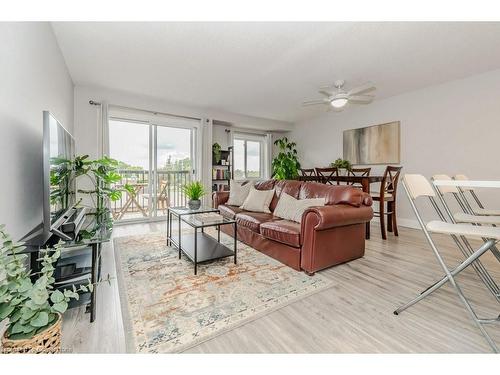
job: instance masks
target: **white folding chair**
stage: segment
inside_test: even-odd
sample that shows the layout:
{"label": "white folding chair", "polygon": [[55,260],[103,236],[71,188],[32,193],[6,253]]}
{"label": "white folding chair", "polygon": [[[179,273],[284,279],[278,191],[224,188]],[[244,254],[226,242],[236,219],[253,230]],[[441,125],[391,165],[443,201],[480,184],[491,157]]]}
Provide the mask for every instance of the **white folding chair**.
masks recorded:
{"label": "white folding chair", "polygon": [[[464,203],[467,207],[471,214],[482,216],[500,216],[500,209],[487,209],[484,207],[477,194],[475,193],[474,188],[469,187],[467,188],[459,187],[458,190],[464,201]],[[458,174],[453,177],[454,180],[464,181],[468,181],[470,179],[466,175]],[[466,191],[470,194],[476,203],[478,207],[472,207],[472,206],[467,199]]]}
{"label": "white folding chair", "polygon": [[[457,187],[444,185],[438,186],[433,185],[434,190],[442,205],[447,216],[447,219],[438,205],[433,206],[442,221],[448,221],[454,224],[459,223],[466,223],[476,225],[484,224],[488,222],[500,222],[500,217],[478,216],[466,212],[467,208],[460,197],[460,193]],[[499,303],[500,301],[500,288],[479,259],[471,265],[480,278]],[[454,241],[464,256],[467,257],[474,253],[474,249],[464,235],[459,236],[451,235]],[[452,195],[456,200],[464,212],[452,213],[446,199],[446,195]],[[440,181],[453,180],[447,175],[441,174],[432,176],[432,181]],[[492,246],[490,249],[500,262],[500,253],[496,246]],[[483,238],[485,243],[489,238]]]}
{"label": "white folding chair", "polygon": [[[491,227],[475,226],[468,224],[455,224],[444,221],[431,221],[425,224],[415,204],[416,199],[420,197],[428,197],[433,207],[438,206],[435,198],[436,194],[431,185],[424,176],[415,174],[408,174],[403,177],[403,186],[413,210],[424,234],[438,262],[446,275],[438,282],[428,288],[415,298],[409,302],[395,310],[393,314],[398,315],[411,306],[425,298],[448,282],[453,286],[460,300],[469,314],[474,323],[480,331],[494,352],[498,353],[498,348],[485,329],[482,325],[496,323],[500,323],[500,315],[492,319],[484,319],[478,318],[456,281],[455,277],[466,268],[478,260],[479,257],[489,250],[500,240],[500,228]],[[476,250],[461,263],[454,268],[450,270],[445,263],[430,233],[437,233],[446,234],[454,236],[463,236],[488,239],[480,248]]]}

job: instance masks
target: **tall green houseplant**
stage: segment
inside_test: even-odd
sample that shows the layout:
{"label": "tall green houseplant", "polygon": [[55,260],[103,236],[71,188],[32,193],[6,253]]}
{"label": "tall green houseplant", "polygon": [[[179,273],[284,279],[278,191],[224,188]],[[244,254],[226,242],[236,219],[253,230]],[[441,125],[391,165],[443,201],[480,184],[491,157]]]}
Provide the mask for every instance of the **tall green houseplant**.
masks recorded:
{"label": "tall green houseplant", "polygon": [[292,179],[296,179],[299,175],[300,164],[298,160],[298,153],[296,149],[296,142],[289,142],[288,137],[284,137],[276,140],[273,144],[279,147],[279,152],[277,156],[273,159],[272,163],[273,173],[273,178],[280,180]]}
{"label": "tall green houseplant", "polygon": [[131,194],[134,194],[133,188],[127,184],[121,186],[117,186],[122,177],[117,172],[119,166],[119,162],[106,156],[100,159],[93,160],[89,159],[88,154],[74,157],[74,160],[60,159],[55,159],[51,160],[51,164],[58,167],[51,169],[51,185],[59,187],[51,192],[51,201],[67,199],[67,194],[71,194],[68,188],[70,179],[81,179],[86,178],[91,184],[89,188],[84,189],[82,188],[78,189],[78,193],[88,196],[92,203],[93,212],[97,217],[99,222],[109,226],[112,224],[108,201],[115,201],[120,199],[122,192],[127,191]]}

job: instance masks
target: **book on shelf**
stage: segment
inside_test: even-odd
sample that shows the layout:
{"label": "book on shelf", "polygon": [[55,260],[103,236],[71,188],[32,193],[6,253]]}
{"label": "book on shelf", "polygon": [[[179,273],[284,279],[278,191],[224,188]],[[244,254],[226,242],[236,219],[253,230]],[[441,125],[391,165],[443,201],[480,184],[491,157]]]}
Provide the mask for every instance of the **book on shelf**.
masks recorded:
{"label": "book on shelf", "polygon": [[215,183],[212,187],[212,191],[229,191],[229,185],[227,184],[220,184]]}
{"label": "book on shelf", "polygon": [[213,168],[212,173],[212,179],[217,180],[227,180],[231,177],[230,176],[229,170],[225,169],[223,169]]}

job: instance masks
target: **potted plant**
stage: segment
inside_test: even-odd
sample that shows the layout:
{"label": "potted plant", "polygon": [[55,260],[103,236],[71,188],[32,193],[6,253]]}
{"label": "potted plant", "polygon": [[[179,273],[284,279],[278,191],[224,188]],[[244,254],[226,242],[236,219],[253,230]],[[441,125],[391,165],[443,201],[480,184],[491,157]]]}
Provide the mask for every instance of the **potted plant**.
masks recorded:
{"label": "potted plant", "polygon": [[3,353],[56,353],[61,351],[61,326],[62,314],[67,310],[70,299],[79,299],[78,291],[92,291],[93,285],[82,286],[78,289],[73,286],[72,290],[62,290],[54,289],[55,280],[53,276],[55,269],[54,265],[60,256],[60,246],[56,245],[54,249],[46,249],[41,252],[42,256],[39,260],[42,267],[35,282],[31,280],[32,275],[25,265],[27,255],[21,253],[25,248],[22,243],[15,243],[4,229],[4,225],[0,225],[0,322],[8,319],[7,328],[2,337]]}
{"label": "potted plant", "polygon": [[110,216],[109,201],[115,201],[120,199],[123,192],[127,191],[130,194],[134,194],[134,188],[128,184],[118,185],[122,178],[118,171],[119,162],[106,156],[100,159],[90,160],[88,155],[80,155],[71,160],[60,158],[51,158],[51,164],[56,167],[51,169],[51,185],[59,187],[51,191],[51,202],[55,202],[68,194],[68,186],[71,180],[86,178],[90,183],[90,187],[85,189],[78,189],[78,193],[88,196],[93,203],[92,214],[96,215],[98,222],[109,227],[112,227],[112,214]]}
{"label": "potted plant", "polygon": [[334,162],[331,163],[331,167],[335,167],[338,168],[339,172],[340,172],[344,171],[344,175],[347,173],[345,172],[351,170],[352,166],[351,162],[349,161],[341,158],[337,158]]}
{"label": "potted plant", "polygon": [[214,143],[212,147],[213,157],[213,161],[214,165],[218,165],[220,163],[221,159],[221,147],[218,143]]}
{"label": "potted plant", "polygon": [[279,151],[278,155],[274,158],[272,162],[273,174],[273,178],[280,180],[292,179],[296,179],[299,175],[300,164],[298,160],[298,153],[296,149],[296,142],[289,142],[287,137],[285,137],[276,140],[273,144],[279,147]]}
{"label": "potted plant", "polygon": [[183,186],[182,189],[183,192],[189,200],[188,201],[188,205],[191,210],[198,210],[201,206],[201,202],[200,198],[206,194],[205,189],[203,185],[200,181],[193,181]]}

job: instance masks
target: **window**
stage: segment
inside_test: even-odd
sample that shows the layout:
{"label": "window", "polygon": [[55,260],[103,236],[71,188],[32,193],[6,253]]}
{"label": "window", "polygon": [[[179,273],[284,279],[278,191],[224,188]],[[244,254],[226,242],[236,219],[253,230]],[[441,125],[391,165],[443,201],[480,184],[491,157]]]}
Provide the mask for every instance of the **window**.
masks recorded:
{"label": "window", "polygon": [[240,134],[236,133],[233,138],[234,166],[234,180],[250,179],[263,178],[265,175],[264,171],[265,167],[265,136]]}

